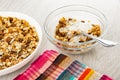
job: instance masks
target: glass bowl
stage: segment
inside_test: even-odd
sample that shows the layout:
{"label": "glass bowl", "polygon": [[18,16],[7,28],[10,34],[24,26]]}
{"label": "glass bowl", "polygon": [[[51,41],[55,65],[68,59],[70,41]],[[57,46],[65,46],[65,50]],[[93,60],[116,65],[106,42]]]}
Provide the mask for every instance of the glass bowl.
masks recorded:
{"label": "glass bowl", "polygon": [[98,36],[102,38],[105,34],[108,29],[106,28],[108,28],[107,24],[107,20],[104,14],[98,10],[92,7],[84,5],[70,5],[62,7],[61,7],[51,12],[47,17],[44,23],[44,29],[47,36],[48,40],[61,50],[64,52],[74,54],[86,53],[85,52],[91,49],[95,46],[97,42],[95,40],[91,40],[86,42],[78,43],[71,44],[68,42],[63,42],[59,40],[58,41],[55,37],[55,32],[56,26],[58,23],[60,18],[65,17],[70,18],[81,19],[86,20],[90,20],[92,22],[99,24],[101,28],[101,34],[102,35]]}

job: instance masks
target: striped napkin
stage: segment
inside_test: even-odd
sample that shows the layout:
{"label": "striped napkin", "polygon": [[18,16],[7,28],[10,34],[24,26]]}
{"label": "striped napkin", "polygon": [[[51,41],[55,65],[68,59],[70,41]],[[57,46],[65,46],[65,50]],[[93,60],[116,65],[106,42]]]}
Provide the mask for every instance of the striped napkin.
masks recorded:
{"label": "striped napkin", "polygon": [[59,54],[59,53],[53,50],[47,50],[35,60],[28,69],[21,74],[17,76],[17,77],[13,79],[16,80],[113,80],[113,79],[104,74],[99,73],[94,70],[90,68],[86,65],[76,60],[74,60],[71,58],[63,54]]}

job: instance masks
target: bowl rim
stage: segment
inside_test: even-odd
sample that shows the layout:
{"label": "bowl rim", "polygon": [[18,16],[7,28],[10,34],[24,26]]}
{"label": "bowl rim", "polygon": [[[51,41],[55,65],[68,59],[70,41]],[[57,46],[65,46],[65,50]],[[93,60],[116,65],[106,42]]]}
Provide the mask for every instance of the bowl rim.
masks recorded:
{"label": "bowl rim", "polygon": [[[39,41],[35,50],[26,58],[22,61],[12,66],[2,70],[0,70],[0,76],[2,76],[8,74],[17,70],[24,66],[29,62],[33,59],[32,58],[37,54],[35,53],[39,53],[36,51],[38,51],[42,42],[42,40],[43,34],[42,29],[38,22],[36,20],[29,16],[25,14],[20,12],[17,12],[13,11],[15,12],[11,11],[1,11],[0,14],[0,16],[6,16],[15,17],[20,19],[24,19],[28,21],[30,24],[34,24],[39,27],[40,34],[38,34],[38,33],[37,29],[36,31],[40,40]],[[30,21],[33,21],[33,23],[30,23]],[[29,18],[29,22],[28,20]],[[22,18],[19,18],[20,17]],[[40,35],[40,38],[39,36]]]}
{"label": "bowl rim", "polygon": [[[81,4],[71,4],[73,5],[68,5],[60,7],[54,10],[50,13],[48,15],[45,20],[44,25],[43,23],[44,29],[44,30],[49,39],[51,39],[57,42],[64,44],[69,44],[69,42],[64,42],[52,37],[53,36],[50,36],[46,28],[48,27],[46,27],[47,21],[47,20],[50,16],[50,15],[54,14],[57,10],[63,9],[69,7],[82,6],[83,7],[90,8],[96,11],[102,15],[104,17],[105,21],[105,26],[107,27],[103,34],[98,37],[103,38],[106,33],[107,33],[109,26],[108,25],[108,21],[106,16],[99,10],[89,5]],[[85,44],[93,42],[95,42],[95,40],[91,40],[89,41],[75,44],[77,45]],[[94,15],[95,15],[95,14],[91,13]],[[81,49],[79,48],[77,48],[77,49]],[[74,44],[76,43],[72,43]],[[90,47],[89,45],[88,47]],[[98,16],[98,17],[99,17],[100,16]],[[94,45],[94,44],[93,43],[93,45]],[[73,49],[73,48],[72,47],[72,49]],[[83,48],[82,47],[82,49],[83,49]],[[97,16],[97,15],[96,15],[96,16]],[[75,48],[75,49],[76,49],[76,48]]]}

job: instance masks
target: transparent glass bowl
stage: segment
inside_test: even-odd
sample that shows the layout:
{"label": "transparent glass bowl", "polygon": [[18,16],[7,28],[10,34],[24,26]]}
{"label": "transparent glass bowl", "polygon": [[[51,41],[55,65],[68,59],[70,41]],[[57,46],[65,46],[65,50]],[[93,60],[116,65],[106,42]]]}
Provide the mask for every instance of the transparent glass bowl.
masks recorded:
{"label": "transparent glass bowl", "polygon": [[35,55],[39,53],[41,47],[42,37],[42,33],[43,35],[41,27],[38,22],[35,22],[37,21],[33,19],[33,18],[22,13],[15,12],[5,11],[1,11],[0,14],[0,16],[9,17],[15,17],[19,19],[23,19],[29,22],[29,24],[34,26],[35,27],[38,34],[39,40],[38,45],[37,45],[35,50],[26,58],[22,61],[12,66],[2,70],[0,70],[0,76],[2,76],[15,71],[19,69],[25,65],[32,60],[35,56]]}
{"label": "transparent glass bowl", "polygon": [[89,50],[94,46],[95,46],[97,42],[96,42],[93,40],[92,40],[85,42],[75,44],[71,44],[68,42],[63,42],[59,40],[58,40],[53,36],[55,36],[55,32],[56,26],[58,23],[60,18],[65,17],[70,18],[81,19],[86,20],[90,20],[91,22],[99,24],[101,27],[101,29],[102,33],[100,37],[103,37],[108,29],[106,28],[108,28],[107,24],[107,20],[103,13],[102,13],[98,10],[89,6],[83,5],[70,5],[62,7],[61,7],[55,10],[48,15],[44,23],[44,29],[48,39],[52,44],[53,42],[53,44],[64,52],[68,53],[75,54],[83,53]]}

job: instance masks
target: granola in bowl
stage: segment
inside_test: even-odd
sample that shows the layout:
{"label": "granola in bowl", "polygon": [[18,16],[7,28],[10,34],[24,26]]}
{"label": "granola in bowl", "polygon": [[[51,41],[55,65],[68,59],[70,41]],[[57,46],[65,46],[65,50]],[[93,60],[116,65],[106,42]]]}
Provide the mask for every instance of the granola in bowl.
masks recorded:
{"label": "granola in bowl", "polygon": [[81,43],[87,42],[92,40],[92,39],[82,33],[83,30],[84,32],[90,34],[88,35],[92,35],[98,37],[101,35],[101,28],[99,24],[94,24],[90,22],[92,21],[88,20],[87,21],[85,20],[80,20],[80,21],[76,19],[72,18],[67,18],[64,17],[60,18],[60,19],[56,27],[55,32],[55,39],[56,39],[63,42],[68,43],[66,44],[62,44],[58,42],[57,44],[64,48],[64,49],[75,48],[85,48],[90,46],[95,43],[96,42],[94,42],[83,44]]}
{"label": "granola in bowl", "polygon": [[36,48],[39,41],[38,35],[34,26],[31,26],[27,21],[23,19],[19,19],[15,17],[6,17],[0,16],[0,70],[2,70],[12,66],[22,61],[28,57],[35,49]]}

